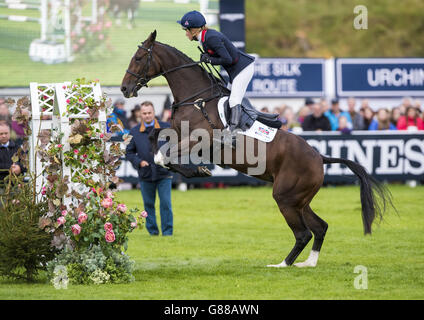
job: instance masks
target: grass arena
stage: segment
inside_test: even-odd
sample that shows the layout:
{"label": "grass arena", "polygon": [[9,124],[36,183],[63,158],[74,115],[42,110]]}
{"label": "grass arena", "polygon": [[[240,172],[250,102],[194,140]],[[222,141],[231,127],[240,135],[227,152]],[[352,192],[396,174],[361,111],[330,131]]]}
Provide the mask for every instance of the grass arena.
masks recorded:
{"label": "grass arena", "polygon": [[[175,190],[172,194],[175,216],[175,233],[173,237],[152,237],[144,230],[137,230],[130,234],[128,253],[135,262],[135,281],[129,284],[97,285],[86,286],[70,285],[67,290],[57,290],[42,277],[34,284],[19,283],[2,279],[0,283],[0,299],[9,299],[133,299],[154,300],[205,299],[209,300],[220,299],[274,300],[289,299],[421,299],[424,293],[424,281],[422,275],[424,263],[424,249],[421,245],[424,226],[424,210],[422,204],[423,187],[410,188],[402,185],[389,185],[398,214],[391,210],[379,225],[374,225],[373,235],[364,237],[360,214],[359,187],[353,186],[325,187],[321,189],[311,205],[330,224],[319,262],[316,268],[265,268],[268,263],[279,261],[281,257],[292,245],[292,234],[272,199],[270,187],[237,187],[225,189],[199,189],[183,192]],[[140,195],[138,190],[120,191],[117,196],[130,206],[140,206]],[[358,272],[357,266],[363,266],[367,272],[367,278],[354,281],[362,272]],[[306,259],[311,243],[299,257],[300,262]]]}
{"label": "grass arena", "polygon": [[[247,313],[266,316],[246,301],[301,300],[423,300],[424,294],[424,102],[424,51],[417,45],[423,36],[412,33],[422,29],[424,5],[413,0],[401,6],[390,0],[363,0],[362,20],[355,19],[354,4],[332,0],[323,5],[317,1],[213,0],[0,0],[0,68],[6,76],[0,76],[0,112],[7,104],[10,116],[0,115],[0,130],[15,118],[18,109],[32,110],[32,118],[21,112],[17,118],[26,120],[26,128],[41,130],[25,133],[30,142],[28,175],[0,187],[0,300],[142,300],[154,310],[154,300],[167,301],[161,315],[200,316],[200,308],[175,305],[172,300],[240,300],[241,305],[210,302],[207,312],[213,316]],[[167,162],[169,171],[180,173],[172,182],[173,236],[151,236],[146,228],[147,203],[143,203],[141,188],[144,157],[135,164],[128,155],[131,136],[125,134],[116,139],[107,127],[113,107],[124,101],[126,117],[145,101],[154,101],[152,132],[160,120],[170,123],[175,145],[181,146],[183,122],[187,120],[187,134],[199,129],[204,133],[200,142],[218,141],[221,147],[225,143],[209,134],[231,125],[234,108],[225,109],[225,99],[232,94],[215,68],[211,59],[216,52],[205,46],[207,27],[193,37],[192,28],[176,23],[186,12],[201,9],[216,20],[210,28],[221,32],[242,29],[243,39],[230,39],[254,57],[255,65],[247,64],[253,76],[245,95],[251,100],[253,109],[273,114],[275,119],[257,116],[257,135],[243,136],[241,147],[230,146],[233,157],[211,171],[201,164],[194,169]],[[368,110],[377,121],[380,108],[403,108],[405,123],[409,109],[417,108],[423,129],[416,120],[409,128],[388,132],[388,126],[334,129],[327,115],[328,129],[303,129],[302,123],[319,108],[321,118],[340,102],[340,112],[348,108],[351,96],[355,98],[356,114],[364,118]],[[37,60],[30,54],[32,42],[40,40],[46,32],[51,45],[72,45],[72,58],[58,62]],[[123,12],[118,20],[106,7],[109,3],[138,4],[131,23]],[[164,153],[156,152],[162,140],[150,134],[151,159],[149,167],[164,165]],[[265,170],[249,178],[249,153],[265,161]],[[36,265],[9,264],[16,274],[8,273],[8,262],[27,253]],[[40,6],[47,3],[59,10],[47,18]],[[32,99],[10,103],[28,88]],[[31,246],[42,231],[44,242],[35,253]],[[243,3],[243,12],[235,13],[225,5]],[[161,231],[160,202],[156,196],[156,217]],[[138,117],[136,126],[147,128],[149,123]],[[248,106],[244,100],[237,105],[247,114]],[[26,189],[16,197],[11,187]],[[26,217],[31,217],[31,229],[25,229]],[[114,189],[121,177],[126,186]],[[11,145],[1,142],[0,152]],[[20,232],[19,245],[12,234]],[[14,228],[15,217],[23,228]],[[254,150],[246,141],[257,143]],[[70,28],[59,25],[67,20]],[[231,65],[239,63],[240,53]],[[53,25],[53,15],[60,24]]]}

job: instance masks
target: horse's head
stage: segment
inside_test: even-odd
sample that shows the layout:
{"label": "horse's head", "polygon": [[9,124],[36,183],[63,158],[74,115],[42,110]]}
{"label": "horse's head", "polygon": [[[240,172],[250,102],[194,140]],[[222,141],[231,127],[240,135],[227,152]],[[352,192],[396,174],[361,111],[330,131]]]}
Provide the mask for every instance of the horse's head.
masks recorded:
{"label": "horse's head", "polygon": [[150,35],[138,48],[131,60],[121,85],[121,91],[126,98],[137,96],[137,92],[144,86],[147,86],[148,81],[157,74],[160,73],[160,66],[157,60],[155,61],[153,53],[153,49],[156,37],[156,30],[150,34]]}

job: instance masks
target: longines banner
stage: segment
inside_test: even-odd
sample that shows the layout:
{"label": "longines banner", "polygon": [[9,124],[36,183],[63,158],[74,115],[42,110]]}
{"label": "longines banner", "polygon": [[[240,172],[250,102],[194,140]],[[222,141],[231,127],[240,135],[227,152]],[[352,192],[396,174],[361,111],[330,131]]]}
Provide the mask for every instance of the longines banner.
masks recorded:
{"label": "longines banner", "polygon": [[[331,157],[349,159],[358,162],[364,166],[368,172],[381,181],[400,181],[413,180],[424,181],[424,133],[408,133],[400,132],[388,133],[373,133],[367,131],[344,135],[333,133],[318,134],[314,133],[306,133],[300,134],[309,144],[322,154]],[[213,165],[208,165],[214,176],[207,178],[186,179],[178,175],[174,176],[174,183],[183,182],[197,184],[209,182],[222,182],[228,184],[265,184],[261,181],[245,175],[230,168],[223,168]],[[325,183],[339,182],[351,183],[357,180],[349,169],[340,164],[325,165]],[[136,171],[129,162],[124,160],[117,173],[125,181],[136,184],[138,180]]]}
{"label": "longines banner", "polygon": [[[345,158],[358,162],[366,168],[366,170],[379,180],[396,181],[415,180],[424,181],[424,133],[408,133],[394,132],[396,133],[374,134],[366,131],[352,134],[353,135],[338,135],[327,134],[319,135],[313,134],[309,135],[305,134],[301,135],[307,142],[322,154],[330,157],[339,158]],[[353,175],[349,169],[339,164],[332,164],[325,167],[325,177],[326,181],[345,181],[344,175]]]}

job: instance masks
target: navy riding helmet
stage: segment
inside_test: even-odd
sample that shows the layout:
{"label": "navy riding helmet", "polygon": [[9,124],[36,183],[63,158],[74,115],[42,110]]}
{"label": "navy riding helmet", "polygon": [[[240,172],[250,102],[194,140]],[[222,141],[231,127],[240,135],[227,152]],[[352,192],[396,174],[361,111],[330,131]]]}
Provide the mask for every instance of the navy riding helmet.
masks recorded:
{"label": "navy riding helmet", "polygon": [[182,19],[177,21],[177,23],[181,24],[182,27],[187,29],[194,28],[199,28],[205,25],[206,21],[204,17],[200,12],[196,11],[191,11],[184,14],[185,15],[181,18]]}

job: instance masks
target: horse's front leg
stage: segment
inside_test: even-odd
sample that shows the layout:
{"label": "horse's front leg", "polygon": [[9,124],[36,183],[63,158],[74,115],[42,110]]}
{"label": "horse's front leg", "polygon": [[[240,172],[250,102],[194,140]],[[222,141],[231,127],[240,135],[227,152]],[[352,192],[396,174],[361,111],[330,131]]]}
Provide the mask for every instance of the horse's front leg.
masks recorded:
{"label": "horse's front leg", "polygon": [[[168,144],[164,145],[160,148],[158,143],[161,138],[161,131],[156,129],[149,137],[150,141],[152,144],[152,150],[154,154],[154,163],[170,170],[181,174],[187,178],[212,176],[210,170],[204,166],[199,166],[189,165],[188,157],[190,149],[190,142],[188,138],[178,141],[178,137],[175,135],[173,140],[170,134],[172,135],[172,131],[163,133],[167,136],[171,138]],[[184,157],[186,163],[185,165],[182,157]]]}

